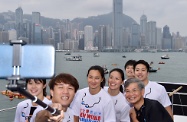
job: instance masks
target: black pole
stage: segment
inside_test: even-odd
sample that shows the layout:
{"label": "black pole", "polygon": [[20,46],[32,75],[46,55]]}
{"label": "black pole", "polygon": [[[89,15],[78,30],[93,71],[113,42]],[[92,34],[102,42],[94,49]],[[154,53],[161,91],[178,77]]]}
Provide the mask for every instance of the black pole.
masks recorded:
{"label": "black pole", "polygon": [[60,111],[51,107],[52,106],[49,106],[45,103],[40,100],[35,96],[32,95],[22,88],[21,87],[17,87],[17,91],[26,97],[30,99],[34,102],[41,106],[46,110],[47,110],[53,115],[59,115],[60,113]]}

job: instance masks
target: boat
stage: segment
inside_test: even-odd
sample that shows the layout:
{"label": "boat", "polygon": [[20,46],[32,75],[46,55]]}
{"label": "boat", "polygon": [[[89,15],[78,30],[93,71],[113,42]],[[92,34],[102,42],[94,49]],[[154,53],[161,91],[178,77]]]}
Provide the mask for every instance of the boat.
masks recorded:
{"label": "boat", "polygon": [[167,59],[171,58],[167,55],[169,54],[161,56],[161,59]]}
{"label": "boat", "polygon": [[82,61],[82,56],[78,55],[79,56],[74,56],[66,57],[66,61]]}
{"label": "boat", "polygon": [[9,90],[3,90],[5,91],[1,91],[1,94],[6,96],[10,98],[8,99],[12,101],[14,98],[20,99],[24,99],[26,97],[21,94],[16,92],[13,92]]}
{"label": "boat", "polygon": [[123,57],[122,55],[122,58],[126,58],[125,54]]}
{"label": "boat", "polygon": [[155,69],[151,67],[149,68],[149,72],[157,72],[157,69]]}
{"label": "boat", "polygon": [[96,52],[92,55],[95,57],[99,57],[100,56],[99,53]]}
{"label": "boat", "polygon": [[157,64],[165,64],[165,62],[162,62],[162,61]]}
{"label": "boat", "polygon": [[109,71],[106,66],[106,65],[103,66],[104,72],[104,74],[108,74],[109,72]]}
{"label": "boat", "polygon": [[65,55],[71,55],[71,52],[66,52]]}

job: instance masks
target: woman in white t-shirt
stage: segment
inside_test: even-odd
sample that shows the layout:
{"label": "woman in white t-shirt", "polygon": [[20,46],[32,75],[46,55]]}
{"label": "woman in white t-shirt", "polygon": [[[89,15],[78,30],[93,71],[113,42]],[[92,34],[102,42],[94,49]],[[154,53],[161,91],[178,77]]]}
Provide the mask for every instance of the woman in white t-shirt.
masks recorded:
{"label": "woman in white t-shirt", "polygon": [[82,89],[77,92],[73,102],[72,105],[72,109],[74,114],[74,118],[75,122],[83,122],[87,121],[92,122],[116,122],[116,119],[114,105],[112,100],[110,96],[103,88],[105,84],[105,82],[104,71],[102,67],[97,65],[89,68],[87,75],[87,77],[88,87]]}
{"label": "woman in white t-shirt", "polygon": [[124,79],[124,74],[123,70],[122,70],[118,68],[115,68],[110,71],[108,81],[108,86],[110,87],[105,87],[105,90],[109,93],[113,100],[114,105],[116,114],[116,122],[130,122],[129,112],[131,108],[126,99],[123,93],[123,89],[122,87]]}
{"label": "woman in white t-shirt", "polygon": [[[27,99],[23,101],[19,103],[18,103],[16,111],[15,116],[14,122],[34,122],[34,118],[35,118],[37,112],[43,109],[42,107],[33,102],[29,99]],[[46,79],[27,79],[26,82],[27,91],[32,95],[35,96],[42,101],[47,104],[49,104],[52,102],[45,97],[46,95]]]}

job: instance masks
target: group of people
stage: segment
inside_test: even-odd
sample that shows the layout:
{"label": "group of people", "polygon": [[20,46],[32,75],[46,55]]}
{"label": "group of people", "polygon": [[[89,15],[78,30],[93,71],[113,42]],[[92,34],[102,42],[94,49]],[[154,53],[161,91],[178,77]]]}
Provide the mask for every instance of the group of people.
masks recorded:
{"label": "group of people", "polygon": [[173,117],[171,107],[171,103],[164,87],[155,82],[149,81],[148,79],[149,71],[149,65],[146,61],[142,60],[137,61],[133,60],[130,60],[126,62],[124,69],[125,69],[125,74],[121,68],[116,68],[112,69],[109,73],[108,82],[108,86],[105,86],[106,80],[104,71],[102,67],[97,65],[90,67],[87,72],[87,79],[88,87],[79,90],[79,84],[76,78],[72,74],[61,73],[56,76],[49,81],[50,95],[50,100],[46,98],[46,79],[29,79],[26,81],[27,91],[45,103],[60,111],[61,113],[55,116],[40,106],[30,100],[25,100],[19,103],[17,106],[15,117],[15,122],[45,122],[49,121],[60,122],[173,122]]}

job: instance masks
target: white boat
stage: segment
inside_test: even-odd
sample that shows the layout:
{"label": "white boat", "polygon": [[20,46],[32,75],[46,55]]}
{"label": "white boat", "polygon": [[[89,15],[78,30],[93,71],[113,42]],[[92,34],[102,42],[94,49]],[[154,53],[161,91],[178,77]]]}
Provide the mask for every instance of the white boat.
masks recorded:
{"label": "white boat", "polygon": [[92,55],[95,57],[99,57],[100,56],[99,53],[96,52]]}
{"label": "white boat", "polygon": [[78,55],[79,56],[72,56],[66,57],[66,61],[82,61],[82,56]]}
{"label": "white boat", "polygon": [[183,83],[177,83],[163,82],[159,82],[159,84],[163,85],[166,89],[166,90],[168,93],[170,97],[171,103],[172,101],[172,109],[174,117],[174,122],[186,122],[187,120],[187,93],[186,88],[187,90],[187,84]]}
{"label": "white boat", "polygon": [[168,54],[161,56],[161,59],[169,59],[170,57],[169,58]]}
{"label": "white boat", "polygon": [[71,55],[71,51],[70,53],[69,51],[64,54],[66,55]]}
{"label": "white boat", "polygon": [[104,72],[104,74],[108,74],[109,72],[109,71],[106,66],[106,65],[103,66]]}

